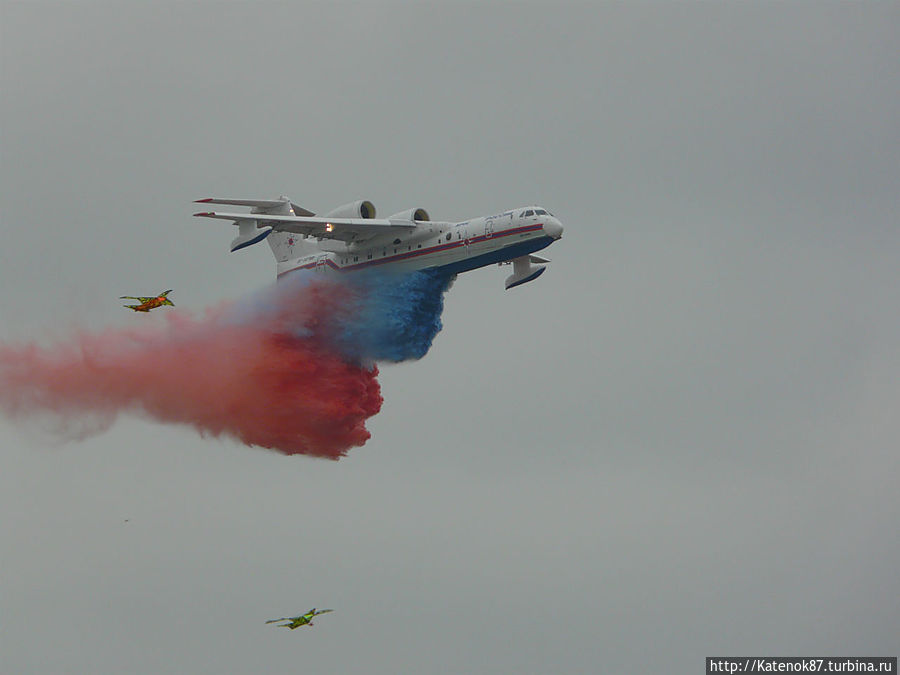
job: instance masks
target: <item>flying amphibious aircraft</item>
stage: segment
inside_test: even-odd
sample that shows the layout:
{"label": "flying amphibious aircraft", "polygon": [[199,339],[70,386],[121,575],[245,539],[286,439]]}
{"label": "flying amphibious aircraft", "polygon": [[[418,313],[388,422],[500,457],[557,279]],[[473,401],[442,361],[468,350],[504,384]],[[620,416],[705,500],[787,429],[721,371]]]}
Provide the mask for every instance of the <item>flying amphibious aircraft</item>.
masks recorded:
{"label": "flying amphibious aircraft", "polygon": [[251,207],[251,212],[199,212],[194,216],[234,221],[239,235],[230,243],[233,252],[267,239],[277,261],[278,277],[296,270],[313,270],[324,273],[352,271],[384,266],[403,271],[433,268],[454,274],[493,264],[513,264],[513,273],[504,282],[507,289],[532,281],[542,274],[550,261],[533,254],[561,238],[563,230],[560,220],[539,206],[527,206],[457,223],[432,221],[425,209],[415,207],[378,220],[373,202],[364,200],[348,203],[319,217],[294,203],[283,195],[276,200],[200,199],[197,203]]}
{"label": "flying amphibious aircraft", "polygon": [[312,620],[315,616],[334,611],[331,609],[317,610],[314,608],[302,615],[294,617],[288,617],[266,621],[267,624],[276,623],[283,621],[289,622],[284,624],[280,624],[279,627],[285,627],[292,630],[305,625],[313,626]]}
{"label": "flying amphibious aircraft", "polygon": [[123,305],[137,312],[148,312],[152,309],[165,305],[174,306],[174,303],[166,297],[172,291],[171,289],[153,297],[131,296],[120,296],[120,299],[129,299],[138,300],[140,304]]}

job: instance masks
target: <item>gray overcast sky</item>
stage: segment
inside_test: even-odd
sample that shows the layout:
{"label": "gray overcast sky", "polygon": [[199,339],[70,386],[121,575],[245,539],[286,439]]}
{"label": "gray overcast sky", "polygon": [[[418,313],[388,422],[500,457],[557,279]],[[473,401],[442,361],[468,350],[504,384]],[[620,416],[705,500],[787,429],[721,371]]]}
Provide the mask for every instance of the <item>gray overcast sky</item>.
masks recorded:
{"label": "gray overcast sky", "polygon": [[[0,283],[0,341],[65,339],[73,328],[131,325],[116,297],[173,288],[179,308],[198,309],[272,283],[275,263],[264,245],[229,256],[230,224],[193,220],[191,200],[209,196],[270,198],[284,193],[315,212],[367,197],[385,214],[421,204],[437,219],[459,220],[537,201],[559,215],[566,229],[541,280],[505,293],[506,270],[487,268],[461,276],[447,297],[443,332],[421,362],[382,368],[383,410],[369,422],[372,440],[337,463],[280,455],[123,415],[105,434],[61,445],[37,425],[0,420],[0,670],[19,673],[247,673],[303,668],[318,673],[699,673],[706,655],[896,655],[900,652],[898,447],[900,439],[900,210],[900,6],[896,3],[182,3],[0,2]],[[278,631],[262,621],[315,606],[336,608],[310,631]]]}

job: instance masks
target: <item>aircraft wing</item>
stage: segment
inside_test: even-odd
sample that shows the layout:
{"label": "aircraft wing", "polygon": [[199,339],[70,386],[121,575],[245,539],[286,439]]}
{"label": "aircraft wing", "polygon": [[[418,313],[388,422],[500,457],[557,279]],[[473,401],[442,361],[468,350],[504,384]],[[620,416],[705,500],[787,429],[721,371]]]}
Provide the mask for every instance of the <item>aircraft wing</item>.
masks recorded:
{"label": "aircraft wing", "polygon": [[[284,206],[286,198],[281,200],[255,200],[207,198],[198,200],[195,203],[208,203],[243,206],[248,206],[263,209],[270,209]],[[295,215],[304,216],[314,216],[314,213],[292,202],[290,202],[293,211]]]}
{"label": "aircraft wing", "polygon": [[291,232],[326,239],[332,239],[346,242],[361,241],[380,235],[407,233],[416,228],[416,222],[409,220],[345,218],[330,218],[318,216],[297,216],[250,213],[200,212],[194,216],[234,221],[239,226],[255,222],[257,228],[269,227],[276,231]]}

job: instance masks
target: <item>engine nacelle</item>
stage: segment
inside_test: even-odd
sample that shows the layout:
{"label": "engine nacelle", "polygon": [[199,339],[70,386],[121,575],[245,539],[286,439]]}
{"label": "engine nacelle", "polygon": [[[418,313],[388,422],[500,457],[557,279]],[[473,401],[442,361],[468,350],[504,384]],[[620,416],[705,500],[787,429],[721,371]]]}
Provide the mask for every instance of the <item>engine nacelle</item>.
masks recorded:
{"label": "engine nacelle", "polygon": [[372,202],[365,200],[359,200],[341,206],[325,214],[324,217],[345,218],[352,218],[373,219],[376,215],[376,209]]}
{"label": "engine nacelle", "polygon": [[430,221],[430,217],[427,211],[422,208],[412,208],[389,216],[389,220],[425,221],[424,222]]}

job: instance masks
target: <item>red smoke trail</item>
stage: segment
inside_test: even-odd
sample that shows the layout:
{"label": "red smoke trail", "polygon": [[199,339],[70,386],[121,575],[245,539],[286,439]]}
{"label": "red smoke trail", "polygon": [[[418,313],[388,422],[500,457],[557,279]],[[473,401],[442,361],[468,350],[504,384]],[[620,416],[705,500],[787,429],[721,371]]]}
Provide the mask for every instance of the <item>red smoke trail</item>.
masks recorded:
{"label": "red smoke trail", "polygon": [[[320,309],[338,304],[337,286],[330,296],[322,289],[299,303],[297,293],[269,293],[267,310],[245,312],[226,306],[197,319],[175,311],[166,314],[167,323],[152,330],[111,330],[101,333],[76,335],[69,343],[48,348],[30,344],[22,346],[0,345],[0,410],[11,418],[49,411],[70,422],[91,415],[110,418],[123,411],[141,413],[159,421],[191,425],[204,435],[235,437],[244,443],[274,449],[287,454],[300,453],[336,459],[352,447],[362,445],[370,437],[364,422],[379,411],[382,402],[376,368],[352,364],[329,350],[326,341],[314,331]],[[70,425],[67,436],[76,436]]]}

